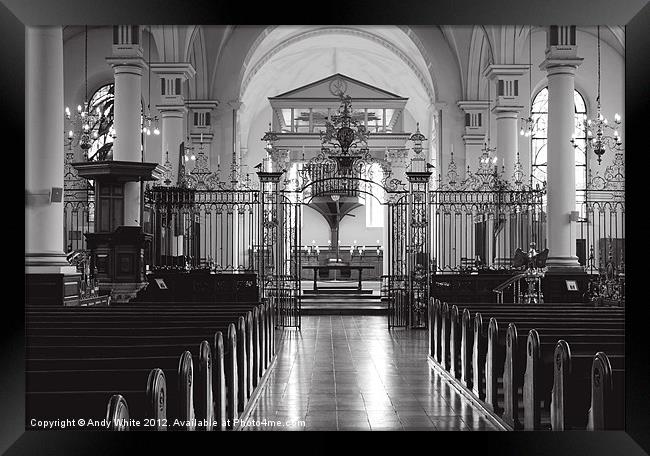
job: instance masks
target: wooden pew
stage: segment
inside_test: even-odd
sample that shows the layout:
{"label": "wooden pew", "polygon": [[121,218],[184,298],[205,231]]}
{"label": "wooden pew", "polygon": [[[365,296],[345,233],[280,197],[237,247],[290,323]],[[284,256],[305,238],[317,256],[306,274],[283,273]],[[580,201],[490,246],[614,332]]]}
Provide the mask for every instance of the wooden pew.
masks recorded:
{"label": "wooden pew", "polygon": [[[556,328],[561,331],[561,336],[571,332],[577,328],[589,326],[601,328],[620,328],[623,320],[608,319],[606,315],[594,316],[583,314],[579,315],[563,315],[562,322],[557,322],[555,318],[546,315],[542,316],[516,315],[498,316],[499,321],[505,322],[500,325],[494,316],[490,317],[489,323],[487,327],[487,341],[485,349],[485,364],[480,364],[482,345],[486,343],[480,327],[475,334],[478,344],[474,344],[480,352],[472,358],[479,359],[479,365],[475,367],[480,376],[483,365],[485,370],[485,400],[489,407],[498,413],[501,411],[498,405],[498,382],[505,372],[505,352],[508,321],[522,326],[526,330],[535,328],[539,330]],[[513,410],[508,410],[509,415]]]}
{"label": "wooden pew", "polygon": [[[200,339],[213,341],[212,351],[216,354],[219,369],[217,370],[213,390],[214,397],[221,398],[224,390],[237,391],[242,382],[237,376],[237,367],[242,358],[238,354],[236,328],[228,319],[220,324],[211,321],[202,323],[208,327],[199,327],[200,322],[190,330],[192,335],[188,336],[188,330],[184,329],[179,332],[176,328],[148,328],[154,335],[141,334],[142,327],[135,330],[121,327],[119,321],[116,328],[108,327],[104,324],[100,327],[65,328],[65,332],[72,332],[73,336],[50,335],[46,336],[28,336],[28,359],[33,357],[78,358],[82,353],[87,358],[108,358],[110,364],[116,364],[115,358],[136,358],[140,361],[158,355],[157,363],[164,361],[160,355],[172,353],[194,345]],[[94,359],[83,362],[90,368],[101,367]],[[239,409],[243,410],[245,398],[239,394]],[[222,331],[229,335],[224,350]],[[58,335],[61,331],[61,327],[48,330]],[[125,360],[119,360],[119,365],[128,365]],[[40,334],[49,329],[37,330]],[[137,336],[132,335],[134,331],[141,333]],[[231,403],[236,403],[233,398]],[[133,366],[133,362],[127,366]],[[227,360],[224,365],[223,359]],[[218,406],[223,408],[222,403]]]}
{"label": "wooden pew", "polygon": [[[552,351],[559,339],[564,338],[575,347],[585,350],[595,352],[601,350],[613,351],[624,350],[624,333],[604,334],[598,331],[594,332],[582,329],[589,327],[579,324],[567,334],[566,328],[542,330],[534,330],[535,321],[530,321],[527,326],[523,322],[518,325],[522,327],[520,331],[515,323],[509,323],[505,336],[505,357],[503,369],[504,408],[503,419],[515,428],[522,428],[523,424],[519,412],[519,390],[522,390],[523,403],[538,403],[534,396],[539,396],[539,388],[535,388],[532,378],[539,377],[537,370],[531,370],[528,391],[524,387],[524,380],[527,350],[529,348],[538,354],[547,347]],[[535,342],[529,346],[527,342],[529,331],[533,331]],[[534,428],[534,419],[533,414],[529,412],[529,428]],[[530,411],[536,409],[528,407]],[[540,359],[536,355],[534,359]]]}
{"label": "wooden pew", "polygon": [[[271,337],[269,329],[273,326],[273,313],[269,305],[265,304],[260,309],[254,308],[253,312],[248,313],[246,319],[242,320],[238,320],[238,329],[241,337],[239,342],[240,352],[255,355],[249,357],[247,363],[236,363],[240,366],[239,373],[250,373],[250,379],[246,382],[240,382],[252,391],[253,383],[257,384],[257,379],[256,375],[262,375],[263,371],[268,365],[274,352],[274,337]],[[160,319],[166,320],[162,323],[169,326],[171,320],[165,319],[172,316],[169,311],[169,308],[161,308],[164,306],[147,306],[149,311],[156,307],[159,312],[163,312],[163,317],[158,316],[155,322],[151,322],[137,325],[137,331],[141,332],[148,329],[155,331],[161,323]],[[91,320],[84,318],[83,326],[91,325],[93,327],[85,329],[95,332],[97,328],[106,327],[106,321],[107,315],[103,315],[100,320]],[[40,324],[49,324],[38,319],[44,316],[32,311],[31,318],[31,323],[37,333]],[[179,314],[174,316],[174,322],[186,325],[193,325],[198,322]],[[199,390],[198,396],[207,398],[203,402],[209,403],[210,390],[203,388]],[[58,323],[63,325],[58,328],[66,330],[65,325],[74,324],[78,324],[77,321],[72,322],[68,320]],[[122,338],[123,343],[129,344],[133,343],[135,339]],[[116,313],[112,312],[109,319],[115,323],[120,320],[114,320]],[[222,387],[215,396],[218,397],[227,389]],[[257,310],[257,325],[253,316],[256,309]],[[129,307],[128,311],[137,311],[137,308]],[[205,410],[206,417],[209,412],[209,408],[206,405]],[[206,356],[203,350],[198,356]],[[88,317],[89,313],[84,313],[82,317]],[[119,312],[122,309],[111,309]],[[159,357],[158,360],[163,359],[166,357]],[[190,310],[188,307],[182,310]],[[220,345],[216,341],[214,345]],[[207,378],[207,374],[201,377]],[[265,317],[260,319],[259,315]],[[59,342],[63,339],[58,338]],[[66,317],[70,316],[69,312]],[[145,320],[139,319],[141,322]],[[257,357],[258,361],[254,361]],[[51,308],[46,309],[51,311]],[[209,362],[204,365],[209,365]],[[243,369],[244,365],[247,368]],[[221,345],[223,348],[223,341]],[[240,361],[242,360],[240,355]]]}
{"label": "wooden pew", "polygon": [[[135,336],[129,337],[125,336],[125,328],[120,327],[116,328],[106,328],[106,322],[100,320],[100,328],[75,328],[81,331],[86,331],[89,329],[96,334],[100,340],[106,341],[107,335],[97,331],[116,331],[113,336],[118,338],[109,342],[114,345],[108,349],[102,346],[96,346],[82,347],[87,356],[100,357],[111,359],[110,363],[114,364],[116,358],[120,355],[130,357],[141,355],[139,361],[154,354],[160,355],[176,351],[195,341],[199,336],[196,327],[193,328],[194,335],[188,340],[183,340],[182,336],[167,335],[163,336],[167,340],[171,339],[176,341],[180,345],[172,346],[167,343],[163,345],[150,345],[146,347],[142,347],[138,345],[130,346],[136,341]],[[80,356],[79,350],[75,350],[76,342],[74,337],[68,341],[75,345],[67,354],[64,347],[54,347],[48,350],[53,354],[43,353],[43,347],[38,346],[39,340],[37,335],[28,344],[28,358],[32,356],[69,357]],[[234,325],[228,323],[229,319],[221,326],[230,333],[229,339],[233,344],[225,355],[233,358],[234,363],[226,363],[224,368],[229,364],[236,370],[236,337]],[[220,364],[224,364],[222,360],[224,356],[223,342],[220,331],[215,336],[212,330],[215,329],[213,322],[211,322],[213,328],[207,329],[208,333],[202,334],[210,338],[214,337],[214,342],[216,350],[219,354],[217,358]],[[213,391],[215,397],[220,398],[224,396],[224,389],[225,375],[221,375],[221,366],[219,366],[218,377],[215,387],[216,391]],[[228,389],[231,391],[237,391],[237,386],[235,382],[236,376],[231,371],[230,376],[233,385]],[[67,341],[58,336],[53,336],[57,340],[59,344]],[[198,357],[205,356],[205,350],[198,353]],[[160,328],[154,328],[154,331],[161,332]],[[97,365],[96,360],[92,360],[91,364]],[[235,415],[234,411],[230,414],[233,419]],[[206,404],[206,411],[211,410]],[[117,322],[118,326],[125,322]],[[161,356],[156,360],[161,362]],[[63,323],[69,326],[69,322]],[[207,390],[204,396],[208,396]],[[217,414],[223,416],[223,412]],[[219,406],[222,408],[223,401]],[[240,317],[240,327],[242,322]],[[158,342],[154,338],[153,342]],[[230,403],[235,403],[234,399]],[[85,325],[90,324],[86,321]],[[139,342],[144,341],[141,338]],[[227,323],[230,327],[225,326]],[[127,327],[126,331],[130,331]],[[87,363],[85,359],[83,363]]]}
{"label": "wooden pew", "polygon": [[613,368],[611,362],[612,358],[599,351],[594,357],[591,373],[591,400],[587,430],[625,430],[624,404],[625,392],[625,372],[623,367]]}
{"label": "wooden pew", "polygon": [[[267,368],[271,357],[262,360],[262,356],[266,356],[269,350],[266,332],[270,322],[257,319],[257,324],[253,322],[253,312],[257,309],[258,314],[267,319],[271,313],[266,310],[269,305],[251,307],[240,303],[228,306],[223,303],[218,305],[211,303],[194,303],[173,307],[169,304],[144,303],[140,302],[134,305],[123,304],[113,310],[104,308],[106,314],[111,318],[121,314],[116,313],[115,310],[122,312],[145,311],[156,311],[161,317],[165,315],[183,313],[190,310],[192,315],[208,312],[212,315],[229,315],[231,310],[252,308],[251,316],[246,315],[245,324],[245,350],[239,349],[241,353],[246,355],[247,366],[245,374],[247,381],[247,388],[241,391],[248,397],[263,374],[263,370]],[[101,312],[101,308],[94,311]],[[83,314],[85,316],[94,314]]]}
{"label": "wooden pew", "polygon": [[[478,398],[484,399],[490,408],[496,407],[496,401],[498,374],[503,371],[502,367],[505,360],[505,335],[507,328],[507,322],[521,323],[534,322],[534,328],[557,328],[569,333],[577,325],[581,327],[589,326],[594,328],[618,330],[624,323],[624,319],[616,316],[609,317],[604,313],[594,315],[588,312],[584,313],[563,314],[561,322],[557,318],[557,310],[550,309],[546,314],[539,312],[535,315],[516,313],[500,313],[496,311],[489,311],[486,318],[479,312],[475,313],[474,320],[472,363],[472,389]],[[501,342],[502,350],[493,349],[493,343]],[[495,316],[505,323],[500,326],[497,322]],[[501,338],[496,340],[500,330]]]}
{"label": "wooden pew", "polygon": [[[612,388],[607,390],[610,396],[614,394],[616,398],[613,403],[607,404],[610,409],[607,413],[603,412],[606,407],[605,402],[597,399],[603,397],[597,389],[603,384],[600,380],[612,372],[620,372],[616,376],[624,371],[625,358],[623,352],[606,354],[607,363],[601,355],[596,363],[596,354],[590,350],[584,353],[580,353],[577,347],[571,346],[564,340],[559,340],[553,353],[552,386],[550,405],[550,421],[551,429],[558,430],[584,429],[588,427],[589,411],[596,409],[597,416],[617,417],[614,421],[606,424],[599,419],[599,429],[623,429],[623,412],[620,406],[624,401],[624,388],[620,381],[615,385],[612,381]],[[542,384],[549,373],[545,370],[540,370],[542,377],[538,381]],[[594,375],[595,364],[604,375]],[[594,398],[597,405],[594,408]]]}
{"label": "wooden pew", "polygon": [[[445,356],[435,360],[462,382],[465,386],[472,389],[478,397],[482,396],[481,390],[483,386],[479,371],[472,367],[479,363],[475,355],[479,355],[480,361],[484,362],[483,357],[487,347],[487,333],[483,331],[483,322],[477,325],[475,319],[472,319],[469,310],[474,307],[463,304],[464,308],[453,306],[446,313],[444,303],[439,313],[442,320],[440,324],[441,329],[440,350]],[[493,311],[486,305],[477,306],[491,315],[518,316],[523,312],[535,311],[540,320],[548,322],[556,320],[556,312],[560,310],[569,312],[571,308],[564,305],[545,305],[534,307],[521,305],[504,307],[500,305],[496,306],[492,304]],[[574,315],[582,315],[586,312],[590,314],[592,308],[582,305],[573,309]],[[437,346],[435,334],[431,342]]]}
{"label": "wooden pew", "polygon": [[[588,342],[598,338],[601,347],[615,350],[621,345],[624,322],[624,310],[613,308],[596,308],[586,305],[545,304],[541,305],[508,305],[488,303],[451,305],[443,303],[437,310],[434,299],[430,306],[431,315],[430,340],[432,358],[446,369],[466,387],[471,389],[475,395],[486,402],[486,406],[496,412],[500,412],[497,395],[499,375],[503,376],[504,419],[514,427],[520,427],[519,416],[519,389],[525,390],[524,366],[528,366],[526,343],[510,345],[516,349],[516,356],[510,358],[506,369],[506,350],[509,322],[515,323],[510,330],[510,341],[524,339],[529,335],[525,331],[537,328],[542,331],[544,346],[553,345],[561,338],[578,331],[581,335],[570,337],[586,347],[595,348]],[[436,337],[436,317],[439,317],[440,339]],[[484,325],[482,311],[490,320],[490,325]],[[610,338],[611,345],[603,344],[603,335]],[[535,417],[528,418],[525,411],[524,422],[534,421]],[[526,398],[530,403],[532,395],[529,389]],[[522,336],[516,333],[519,326],[524,332]],[[438,360],[435,355],[439,349],[442,354]],[[562,319],[558,321],[557,314],[562,311]],[[479,310],[472,319],[472,310]],[[500,329],[497,321],[503,322]],[[529,408],[532,414],[535,408]]]}
{"label": "wooden pew", "polygon": [[441,308],[441,302],[436,298],[431,297],[429,303],[428,315],[429,323],[429,353],[433,360],[440,363],[440,322],[441,318],[440,314]]}
{"label": "wooden pew", "polygon": [[[188,379],[191,374],[191,357],[186,352],[178,360],[178,376],[170,374],[168,383],[162,369],[110,370],[82,370],[26,371],[26,428],[33,428],[31,420],[67,418],[102,420],[106,412],[106,405],[120,390],[121,401],[114,403],[115,413],[123,417],[143,420],[147,419],[152,426],[143,430],[165,430],[168,413],[168,391],[180,390],[179,397],[185,394],[192,396],[187,389]],[[178,409],[173,412],[182,419],[188,419],[192,417],[189,410],[184,414]],[[109,429],[125,429],[118,423],[114,423]],[[123,407],[126,411],[119,412]]]}
{"label": "wooden pew", "polygon": [[[548,312],[553,309],[565,311],[572,310],[579,312],[590,312],[594,307],[581,304],[576,305],[564,304],[547,304],[534,306],[518,304],[502,304],[486,303],[449,305],[436,305],[435,297],[431,309],[430,343],[433,347],[431,351],[434,360],[463,382],[468,388],[473,386],[474,380],[470,372],[470,355],[472,343],[469,339],[473,338],[471,312],[469,316],[463,316],[465,308],[471,311],[476,309],[495,312],[517,312],[537,310]],[[444,351],[445,357],[441,356]]]}
{"label": "wooden pew", "polygon": [[[264,347],[260,347],[260,352],[261,358],[258,362],[261,371],[267,368],[275,352],[275,332],[270,330],[275,327],[275,309],[271,301],[267,301],[261,304],[257,301],[246,302],[242,301],[234,303],[228,302],[202,302],[196,301],[184,303],[149,302],[141,301],[142,302],[120,304],[121,307],[133,308],[133,306],[145,306],[149,308],[157,308],[163,311],[171,306],[177,306],[182,309],[190,309],[199,311],[207,307],[216,311],[225,311],[237,307],[254,306],[249,310],[254,311],[255,306],[259,308],[261,329],[260,330],[258,345],[263,343]],[[253,331],[252,339],[252,344],[255,344]],[[253,358],[251,363],[255,364],[255,359]],[[253,378],[253,382],[260,380]]]}
{"label": "wooden pew", "polygon": [[[83,391],[89,388],[99,391],[118,391],[128,399],[132,397],[127,391],[145,391],[146,369],[128,369],[124,367],[121,359],[109,358],[104,364],[105,369],[88,369],[84,357],[97,357],[96,347],[88,346],[80,346],[76,351],[77,358],[54,359],[51,364],[60,365],[50,370],[34,370],[28,361],[26,374],[28,391],[48,392],[67,391]],[[210,419],[215,415],[213,396],[214,388],[220,394],[223,389],[213,385],[213,365],[210,347],[207,341],[202,341],[198,351],[198,361],[199,371],[195,374],[191,351],[184,351],[174,368],[173,359],[166,363],[161,363],[159,358],[155,365],[166,374],[166,386],[169,393],[164,395],[165,398],[173,398],[172,408],[165,414],[181,420],[191,420],[194,416],[194,388],[196,383],[197,392],[196,405],[199,410],[198,420]],[[145,409],[138,409],[136,414],[134,410],[131,414],[141,418],[151,414]],[[137,357],[132,361],[137,361],[140,366],[151,366],[147,358]],[[53,345],[51,353],[60,352],[62,347]],[[176,348],[183,348],[183,346],[172,347],[166,346],[165,349]],[[188,425],[187,429],[191,430],[194,425]]]}

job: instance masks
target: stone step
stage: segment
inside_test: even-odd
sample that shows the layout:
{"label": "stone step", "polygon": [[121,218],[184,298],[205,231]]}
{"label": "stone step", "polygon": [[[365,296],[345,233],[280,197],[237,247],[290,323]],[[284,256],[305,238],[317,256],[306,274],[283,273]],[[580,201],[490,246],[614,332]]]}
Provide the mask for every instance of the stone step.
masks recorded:
{"label": "stone step", "polygon": [[319,286],[317,290],[309,289],[303,289],[303,293],[306,294],[328,295],[335,294],[373,294],[374,290],[368,289],[364,289],[360,290],[356,287],[323,287]]}
{"label": "stone step", "polygon": [[316,307],[304,306],[301,309],[301,315],[387,315],[388,309],[386,306],[330,306],[325,307],[321,306]]}
{"label": "stone step", "polygon": [[300,296],[303,300],[326,301],[330,300],[333,301],[365,300],[378,300],[382,298],[378,295],[373,295],[369,294],[363,295],[341,294],[304,294]]}

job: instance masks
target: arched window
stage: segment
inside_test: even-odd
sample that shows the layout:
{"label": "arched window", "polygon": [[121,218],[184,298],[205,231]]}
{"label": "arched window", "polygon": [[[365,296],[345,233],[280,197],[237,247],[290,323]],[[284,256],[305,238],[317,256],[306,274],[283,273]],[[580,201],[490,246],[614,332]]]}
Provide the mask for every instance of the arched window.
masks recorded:
{"label": "arched window", "polygon": [[[535,97],[532,103],[531,115],[534,127],[532,133],[531,161],[533,185],[537,183],[541,184],[547,180],[547,147],[548,107],[548,88],[544,87]],[[574,91],[575,121],[574,133],[575,157],[576,201],[576,209],[578,211],[584,198],[584,190],[586,186],[586,147],[587,135],[585,127],[585,122],[587,114],[585,102],[579,91]],[[568,143],[571,138],[566,138]]]}

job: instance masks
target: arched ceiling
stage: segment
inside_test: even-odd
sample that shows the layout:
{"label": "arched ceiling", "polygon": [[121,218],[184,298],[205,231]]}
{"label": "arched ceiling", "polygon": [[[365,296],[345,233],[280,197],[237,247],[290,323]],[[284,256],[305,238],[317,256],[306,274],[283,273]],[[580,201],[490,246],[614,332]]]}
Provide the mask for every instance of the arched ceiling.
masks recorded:
{"label": "arched ceiling", "polygon": [[414,42],[404,31],[397,27],[328,27],[284,26],[266,30],[260,35],[244,60],[240,98],[243,103],[240,119],[243,133],[248,131],[248,126],[259,113],[269,106],[267,98],[324,78],[338,72],[380,88],[410,98],[406,107],[413,117],[424,122],[428,119],[428,108],[435,100],[435,87],[429,72],[427,63]]}

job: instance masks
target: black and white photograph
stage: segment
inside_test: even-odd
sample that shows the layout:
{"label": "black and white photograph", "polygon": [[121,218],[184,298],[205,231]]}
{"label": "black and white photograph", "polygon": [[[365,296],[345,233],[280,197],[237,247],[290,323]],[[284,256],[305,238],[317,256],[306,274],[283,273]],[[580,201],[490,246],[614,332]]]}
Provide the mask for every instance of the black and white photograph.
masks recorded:
{"label": "black and white photograph", "polygon": [[576,430],[586,440],[616,431],[639,456],[646,452],[629,436],[631,401],[640,385],[630,381],[627,303],[645,305],[629,292],[628,258],[645,256],[645,243],[636,238],[627,250],[626,170],[629,109],[627,23],[538,22],[529,14],[527,23],[427,25],[242,25],[141,22],[42,24],[24,24],[25,215],[24,262],[24,374],[24,436],[75,432],[78,436],[116,431],[325,432],[464,431],[486,433],[528,433],[542,439]]}

